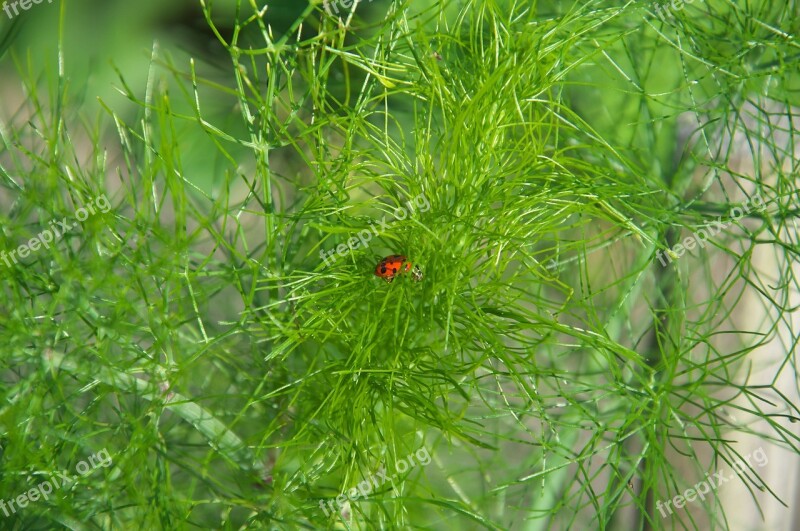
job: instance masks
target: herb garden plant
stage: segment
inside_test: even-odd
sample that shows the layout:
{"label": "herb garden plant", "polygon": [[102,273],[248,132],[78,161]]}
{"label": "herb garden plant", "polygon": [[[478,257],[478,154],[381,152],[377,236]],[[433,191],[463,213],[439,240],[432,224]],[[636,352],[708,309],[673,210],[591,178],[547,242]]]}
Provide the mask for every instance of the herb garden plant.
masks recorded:
{"label": "herb garden plant", "polygon": [[[71,1],[36,6],[0,26],[0,248],[0,501],[0,529],[721,529],[779,528],[792,517],[758,510],[762,503],[790,505],[784,486],[767,482],[765,471],[798,455],[796,352],[798,165],[798,2],[696,0],[679,4],[462,0],[279,2],[190,0],[196,40],[154,32],[144,72],[93,49],[92,75],[115,77],[99,92],[84,89],[73,58],[80,20]],[[715,476],[743,489],[753,520],[735,519]],[[48,40],[34,56],[21,21],[47,15]],[[126,6],[111,23],[123,30]]]}

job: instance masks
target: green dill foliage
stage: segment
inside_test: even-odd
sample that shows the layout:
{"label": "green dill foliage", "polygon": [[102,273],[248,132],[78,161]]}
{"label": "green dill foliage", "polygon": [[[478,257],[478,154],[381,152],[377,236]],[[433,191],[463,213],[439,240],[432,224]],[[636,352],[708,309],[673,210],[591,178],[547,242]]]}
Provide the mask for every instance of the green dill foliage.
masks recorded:
{"label": "green dill foliage", "polygon": [[[65,69],[67,2],[59,6],[58,54],[40,71],[11,36],[0,38],[3,67],[14,66],[25,102],[0,104],[0,345],[0,500],[11,500],[106,448],[113,461],[0,518],[3,529],[735,529],[719,496],[663,514],[660,504],[743,457],[737,440],[752,435],[797,454],[796,404],[781,382],[794,371],[796,283],[799,83],[798,2],[696,0],[679,4],[500,0],[268,2],[200,0],[197,10],[221,63],[154,40],[146,75],[129,75],[120,64],[107,66],[124,101],[74,95]],[[400,253],[422,271],[386,282],[373,274],[379,260]],[[736,481],[746,485],[755,501],[777,496],[752,464]],[[54,222],[66,219],[74,226],[41,245]],[[88,120],[84,100],[98,101],[96,118]],[[783,362],[765,366],[766,349]]]}

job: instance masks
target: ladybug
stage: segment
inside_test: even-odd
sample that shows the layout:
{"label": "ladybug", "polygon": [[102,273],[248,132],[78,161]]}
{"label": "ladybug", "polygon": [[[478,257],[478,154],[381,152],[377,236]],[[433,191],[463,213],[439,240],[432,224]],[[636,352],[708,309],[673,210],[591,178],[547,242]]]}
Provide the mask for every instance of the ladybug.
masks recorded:
{"label": "ladybug", "polygon": [[392,282],[397,274],[411,271],[411,276],[414,281],[422,281],[422,273],[419,267],[413,264],[403,255],[391,255],[382,259],[376,266],[374,273],[377,276],[382,278],[388,282]]}

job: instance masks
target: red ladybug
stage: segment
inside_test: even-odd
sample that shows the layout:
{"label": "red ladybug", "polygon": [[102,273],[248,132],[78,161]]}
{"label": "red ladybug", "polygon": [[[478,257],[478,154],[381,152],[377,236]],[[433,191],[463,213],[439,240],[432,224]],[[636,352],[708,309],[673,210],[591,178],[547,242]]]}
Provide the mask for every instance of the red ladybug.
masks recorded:
{"label": "red ladybug", "polygon": [[412,264],[404,255],[391,255],[382,259],[377,265],[374,272],[375,275],[382,278],[388,282],[392,282],[396,275],[405,272],[411,272],[411,276],[414,281],[421,281],[423,276],[419,267]]}

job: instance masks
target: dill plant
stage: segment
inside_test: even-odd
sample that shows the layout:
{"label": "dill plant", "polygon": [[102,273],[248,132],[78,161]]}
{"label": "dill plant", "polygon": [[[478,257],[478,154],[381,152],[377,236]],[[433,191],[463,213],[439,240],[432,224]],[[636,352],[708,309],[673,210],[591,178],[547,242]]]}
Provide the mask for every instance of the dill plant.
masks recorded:
{"label": "dill plant", "polygon": [[[13,248],[102,192],[115,206],[28,260],[2,270],[2,494],[14,496],[104,447],[114,464],[4,519],[11,528],[141,529],[639,529],[736,527],[716,497],[663,517],[655,506],[741,456],[735,443],[741,435],[757,436],[797,454],[796,405],[779,376],[794,369],[797,163],[794,132],[798,70],[796,3],[697,1],[658,17],[648,3],[417,0],[413,2],[355,3],[338,14],[319,2],[305,5],[279,30],[271,17],[287,5],[236,1],[236,10],[221,17],[217,3],[199,2],[205,21],[230,60],[222,77],[199,59],[178,60],[171,49],[153,46],[146,86],[132,86],[121,69],[117,85],[136,113],[100,101],[102,111],[94,122],[76,119],[66,74],[60,69],[44,81],[5,38],[28,98],[14,113],[4,106],[0,168],[3,246]],[[758,194],[766,208],[742,216],[693,253],[674,253],[685,237]],[[402,252],[424,271],[422,283],[403,275],[387,284],[371,273],[380,257]],[[771,346],[782,359],[766,382],[752,378],[753,352]],[[329,265],[319,253],[342,246],[381,219],[392,222]],[[775,494],[752,467],[742,480],[756,497]],[[430,205],[399,219],[397,211],[419,196]],[[398,470],[398,464],[423,449],[431,458]],[[345,504],[339,501],[366,480],[370,490]],[[671,252],[672,264],[659,265],[658,253]],[[744,307],[762,310],[748,321]],[[67,6],[62,4],[60,43]]]}

